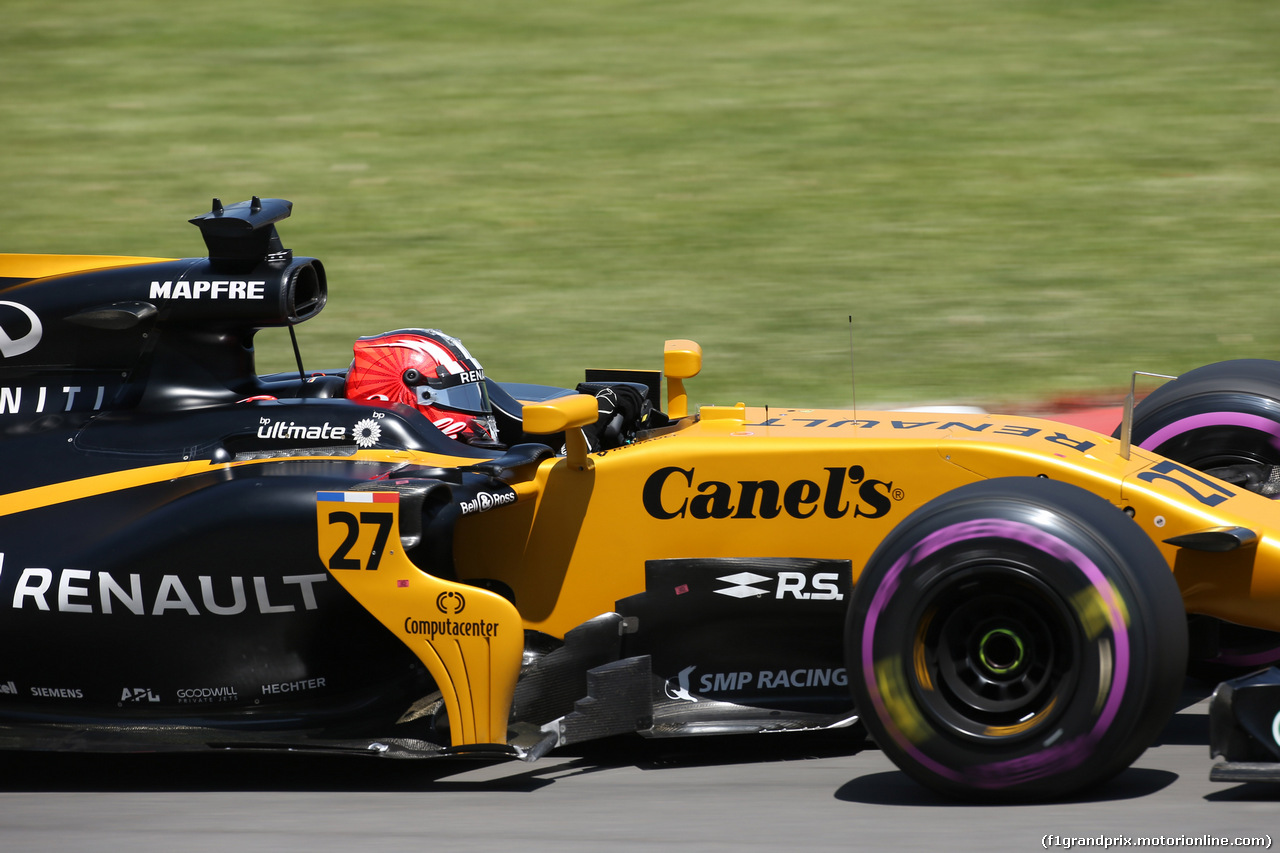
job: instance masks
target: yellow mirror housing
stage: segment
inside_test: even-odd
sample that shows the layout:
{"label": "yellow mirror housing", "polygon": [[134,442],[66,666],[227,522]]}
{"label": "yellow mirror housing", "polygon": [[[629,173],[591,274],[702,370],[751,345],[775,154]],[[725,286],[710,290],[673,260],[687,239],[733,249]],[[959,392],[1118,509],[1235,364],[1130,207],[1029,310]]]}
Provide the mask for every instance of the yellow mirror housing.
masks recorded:
{"label": "yellow mirror housing", "polygon": [[523,407],[523,428],[525,432],[540,435],[554,434],[564,431],[566,458],[570,466],[579,470],[586,470],[592,467],[591,461],[588,457],[589,447],[588,442],[581,428],[595,423],[598,418],[598,406],[595,396],[580,394],[552,399],[546,402]]}
{"label": "yellow mirror housing", "polygon": [[596,399],[592,395],[578,394],[557,398],[541,403],[524,406],[522,415],[524,431],[531,434],[542,435],[552,434],[592,424],[597,420],[598,411]]}
{"label": "yellow mirror housing", "polygon": [[695,377],[700,372],[702,364],[702,350],[699,344],[690,340],[669,340],[665,342],[664,351],[663,372],[667,378],[685,379]]}
{"label": "yellow mirror housing", "polygon": [[700,372],[702,364],[702,351],[699,344],[690,340],[667,340],[664,347],[664,374],[667,380],[667,414],[674,419],[682,418],[688,415],[688,397],[682,380],[694,377]]}

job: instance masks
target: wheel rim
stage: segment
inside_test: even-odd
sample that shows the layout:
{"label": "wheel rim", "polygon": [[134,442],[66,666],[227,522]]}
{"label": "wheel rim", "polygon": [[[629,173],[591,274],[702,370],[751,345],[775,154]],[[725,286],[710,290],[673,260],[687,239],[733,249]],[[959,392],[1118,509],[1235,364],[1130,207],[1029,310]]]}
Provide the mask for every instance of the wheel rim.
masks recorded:
{"label": "wheel rim", "polygon": [[914,649],[914,691],[924,713],[934,718],[939,728],[968,739],[1023,739],[1051,722],[1075,688],[1081,645],[1068,604],[1024,566],[1014,563],[985,563],[951,573],[921,596]]}

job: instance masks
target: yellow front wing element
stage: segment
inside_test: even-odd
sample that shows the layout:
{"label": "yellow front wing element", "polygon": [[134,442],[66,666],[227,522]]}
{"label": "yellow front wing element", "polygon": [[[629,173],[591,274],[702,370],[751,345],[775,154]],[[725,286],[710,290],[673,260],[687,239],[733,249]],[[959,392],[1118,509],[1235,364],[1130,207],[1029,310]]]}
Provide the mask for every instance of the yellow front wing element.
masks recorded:
{"label": "yellow front wing element", "polygon": [[443,580],[419,570],[404,553],[399,534],[399,494],[394,492],[318,492],[317,501],[319,556],[330,572],[354,598],[417,655],[434,678],[442,694],[448,714],[452,746],[506,743],[508,716],[524,649],[523,628],[519,613],[508,600],[479,588]]}

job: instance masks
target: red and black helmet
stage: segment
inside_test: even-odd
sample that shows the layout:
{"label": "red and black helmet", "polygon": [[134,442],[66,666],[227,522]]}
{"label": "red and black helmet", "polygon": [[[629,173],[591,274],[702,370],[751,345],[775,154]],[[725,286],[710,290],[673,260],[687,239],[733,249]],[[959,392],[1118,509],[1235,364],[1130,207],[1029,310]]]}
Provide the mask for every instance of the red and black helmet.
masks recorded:
{"label": "red and black helmet", "polygon": [[357,339],[354,345],[354,359],[347,376],[346,395],[351,400],[367,403],[403,403],[417,408],[448,436],[470,443],[491,443],[496,441],[497,429],[490,402],[483,369],[460,341],[438,330],[403,329]]}

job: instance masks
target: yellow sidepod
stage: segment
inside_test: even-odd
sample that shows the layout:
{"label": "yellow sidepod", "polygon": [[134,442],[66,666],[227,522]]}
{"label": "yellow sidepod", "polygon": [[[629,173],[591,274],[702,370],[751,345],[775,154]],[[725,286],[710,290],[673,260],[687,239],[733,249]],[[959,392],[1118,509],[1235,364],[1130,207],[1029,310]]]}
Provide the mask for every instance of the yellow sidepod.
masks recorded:
{"label": "yellow sidepod", "polygon": [[317,492],[318,541],[320,557],[334,578],[361,604],[420,658],[441,690],[449,718],[452,746],[506,743],[508,715],[522,658],[524,639],[520,614],[508,600],[482,589],[437,578],[420,570],[405,555],[399,535],[399,496],[396,492]]}

